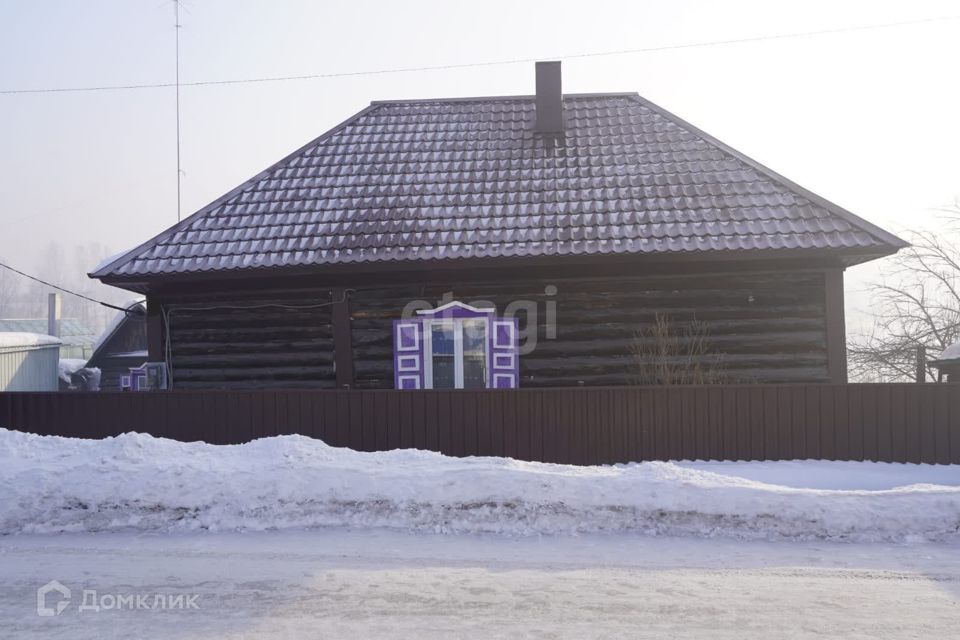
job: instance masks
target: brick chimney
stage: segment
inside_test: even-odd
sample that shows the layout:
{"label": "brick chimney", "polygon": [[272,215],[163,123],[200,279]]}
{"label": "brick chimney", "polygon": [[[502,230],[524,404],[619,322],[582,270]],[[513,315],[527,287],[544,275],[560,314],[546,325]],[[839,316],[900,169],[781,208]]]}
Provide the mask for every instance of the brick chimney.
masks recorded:
{"label": "brick chimney", "polygon": [[536,123],[535,128],[536,132],[558,134],[563,132],[563,118],[561,72],[561,61],[542,61],[535,64],[536,72]]}
{"label": "brick chimney", "polygon": [[48,336],[61,337],[61,298],[59,293],[48,293]]}

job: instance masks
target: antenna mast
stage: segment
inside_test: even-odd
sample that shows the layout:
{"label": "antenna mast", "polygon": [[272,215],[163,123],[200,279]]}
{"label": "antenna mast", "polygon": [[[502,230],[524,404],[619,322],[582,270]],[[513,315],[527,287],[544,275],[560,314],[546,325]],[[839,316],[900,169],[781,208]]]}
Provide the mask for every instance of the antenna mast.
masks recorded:
{"label": "antenna mast", "polygon": [[181,26],[179,22],[179,0],[173,0],[175,11],[175,50],[176,72],[175,80],[176,100],[176,144],[177,166],[177,215],[178,223],[181,219],[181,164],[180,141],[180,92],[179,69],[179,30]]}

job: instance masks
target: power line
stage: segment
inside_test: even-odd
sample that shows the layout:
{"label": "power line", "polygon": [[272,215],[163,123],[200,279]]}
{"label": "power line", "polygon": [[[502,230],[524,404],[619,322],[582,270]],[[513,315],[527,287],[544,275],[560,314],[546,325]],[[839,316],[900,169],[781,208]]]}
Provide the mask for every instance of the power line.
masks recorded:
{"label": "power line", "polygon": [[91,86],[85,87],[0,90],[0,95],[110,91],[180,87],[228,85],[336,78],[457,69],[525,64],[546,59],[576,59],[646,53],[791,39],[822,35],[838,34],[916,25],[947,21],[960,20],[960,15],[933,17],[915,20],[778,34],[722,40],[706,41],[640,48],[614,50],[563,55],[507,59],[491,61],[358,71],[285,76],[187,82]]}
{"label": "power line", "polygon": [[66,293],[109,308],[125,312],[125,314],[129,309],[104,302],[59,286],[46,281],[21,271],[6,264],[0,262],[0,266],[29,279]]}

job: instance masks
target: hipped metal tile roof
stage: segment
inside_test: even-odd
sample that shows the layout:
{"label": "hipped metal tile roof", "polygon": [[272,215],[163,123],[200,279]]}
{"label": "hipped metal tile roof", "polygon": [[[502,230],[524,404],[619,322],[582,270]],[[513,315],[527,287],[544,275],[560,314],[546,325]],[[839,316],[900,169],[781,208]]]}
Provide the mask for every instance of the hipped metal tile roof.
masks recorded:
{"label": "hipped metal tile roof", "polygon": [[559,139],[534,131],[534,97],[419,100],[375,103],[157,237],[92,272],[93,278],[124,279],[174,274],[366,263],[407,263],[523,257],[815,249],[854,254],[853,262],[892,253],[905,242],[781,177],[636,94],[564,95],[565,134]]}

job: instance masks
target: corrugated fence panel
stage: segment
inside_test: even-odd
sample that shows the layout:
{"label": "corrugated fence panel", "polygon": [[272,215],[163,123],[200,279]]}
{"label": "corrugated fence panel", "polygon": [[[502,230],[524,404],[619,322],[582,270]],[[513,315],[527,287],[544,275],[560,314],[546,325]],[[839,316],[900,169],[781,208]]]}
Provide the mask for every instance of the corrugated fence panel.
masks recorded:
{"label": "corrugated fence panel", "polygon": [[321,439],[332,445],[370,451],[404,448],[429,449],[456,456],[490,455],[575,464],[609,464],[643,460],[698,459],[732,460],[823,459],[960,464],[960,384],[812,384],[808,385],[738,385],[687,387],[587,387],[538,389],[404,392],[388,390],[193,390],[158,393],[82,393],[26,392],[0,393],[0,426],[45,435],[99,438],[135,431],[178,440],[228,444],[281,434],[300,434]]}

